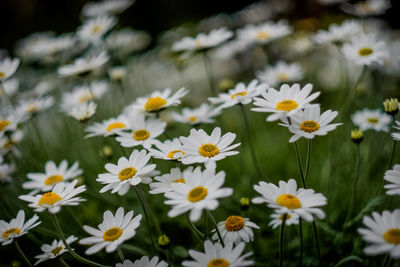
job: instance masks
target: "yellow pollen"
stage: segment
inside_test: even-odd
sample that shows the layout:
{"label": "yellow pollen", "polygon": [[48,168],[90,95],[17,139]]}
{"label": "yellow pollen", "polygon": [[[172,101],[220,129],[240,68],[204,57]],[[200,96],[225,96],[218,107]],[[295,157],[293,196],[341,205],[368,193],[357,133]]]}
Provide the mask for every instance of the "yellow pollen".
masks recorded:
{"label": "yellow pollen", "polygon": [[158,97],[153,97],[149,98],[145,105],[145,110],[148,111],[156,111],[162,108],[167,102],[164,98]]}
{"label": "yellow pollen", "polygon": [[199,150],[199,154],[205,157],[209,157],[209,158],[213,157],[219,153],[219,150],[217,146],[213,144],[204,144],[200,146]]}
{"label": "yellow pollen", "polygon": [[183,155],[186,153],[181,150],[172,150],[174,151],[170,151],[168,154],[168,158],[174,158],[174,155],[177,153],[181,153],[183,157]]}
{"label": "yellow pollen", "polygon": [[226,259],[222,258],[215,258],[217,259],[210,260],[208,264],[207,263],[207,267],[229,267],[230,264],[229,263]]}
{"label": "yellow pollen", "polygon": [[7,127],[9,125],[10,125],[11,122],[9,120],[5,119],[0,119],[0,131],[1,131]]}
{"label": "yellow pollen", "polygon": [[304,131],[309,133],[317,131],[320,127],[319,123],[316,122],[312,120],[305,120],[307,121],[303,121],[300,125],[300,129]]}
{"label": "yellow pollen", "polygon": [[150,134],[147,130],[143,129],[139,129],[141,130],[137,130],[133,133],[133,137],[136,141],[140,141],[145,140],[150,136]]}
{"label": "yellow pollen", "polygon": [[200,186],[193,188],[188,194],[187,199],[192,202],[197,202],[202,200],[208,195],[208,191],[205,187],[201,186]]}
{"label": "yellow pollen", "polygon": [[301,204],[299,200],[296,196],[289,194],[283,194],[279,196],[278,196],[276,200],[277,203],[281,206],[283,206],[289,209],[297,209],[301,207]]}
{"label": "yellow pollen", "polygon": [[185,183],[185,179],[183,178],[179,178],[181,179],[177,179],[172,182],[174,183]]}
{"label": "yellow pollen", "polygon": [[95,25],[92,29],[92,33],[94,34],[98,33],[101,29],[101,27],[97,25]]}
{"label": "yellow pollen", "polygon": [[109,229],[104,232],[103,237],[104,240],[109,242],[117,240],[121,235],[122,235],[123,231],[121,228],[117,227],[114,227]]}
{"label": "yellow pollen", "polygon": [[296,101],[292,100],[285,100],[278,102],[278,103],[276,107],[277,110],[286,111],[290,111],[296,109],[298,107],[298,103]]}
{"label": "yellow pollen", "polygon": [[137,170],[133,167],[130,167],[126,168],[120,171],[118,175],[118,178],[122,181],[132,178],[137,172]]}
{"label": "yellow pollen", "polygon": [[289,77],[284,73],[282,73],[278,75],[278,79],[283,82],[284,82],[289,80]]}
{"label": "yellow pollen", "polygon": [[44,183],[46,184],[44,185],[50,185],[63,181],[63,177],[60,175],[52,175],[45,179]]}
{"label": "yellow pollen", "polygon": [[38,204],[41,206],[46,205],[52,205],[57,202],[61,200],[62,199],[58,194],[51,192],[46,192],[48,193],[44,193],[42,197],[40,199]]}
{"label": "yellow pollen", "polygon": [[242,229],[245,225],[245,223],[244,219],[240,216],[230,216],[226,219],[225,224],[225,226],[226,230],[231,231],[238,231]]}
{"label": "yellow pollen", "polygon": [[26,110],[31,113],[37,112],[38,110],[37,106],[33,104],[29,104],[31,105],[28,105]]}
{"label": "yellow pollen", "polygon": [[386,242],[397,245],[400,244],[400,228],[393,228],[386,231],[383,236],[386,241]]}
{"label": "yellow pollen", "polygon": [[371,55],[374,51],[370,48],[361,48],[358,52],[360,56],[366,56]]}
{"label": "yellow pollen", "polygon": [[195,122],[197,121],[197,116],[192,116],[188,118],[189,121],[194,123]]}
{"label": "yellow pollen", "polygon": [[196,44],[194,45],[198,47],[202,46],[202,42],[200,40],[196,39],[194,42]]}
{"label": "yellow pollen", "polygon": [[267,33],[263,31],[259,31],[261,32],[257,32],[256,39],[261,40],[266,40],[270,38],[270,35]]}
{"label": "yellow pollen", "polygon": [[119,122],[113,122],[115,123],[110,123],[107,128],[108,133],[109,132],[114,129],[122,129],[126,127],[127,126],[123,123]]}
{"label": "yellow pollen", "polygon": [[59,247],[57,247],[52,250],[51,249],[51,253],[55,256],[56,256],[61,252],[62,248],[60,245]]}
{"label": "yellow pollen", "polygon": [[13,234],[17,234],[19,235],[21,231],[19,228],[12,228],[8,230],[7,230],[2,233],[2,237],[4,238],[8,238],[9,236]]}
{"label": "yellow pollen", "polygon": [[94,96],[92,92],[88,92],[86,93],[79,98],[78,101],[79,103],[83,103],[88,102],[94,99]]}
{"label": "yellow pollen", "polygon": [[242,91],[244,92],[239,92],[231,95],[231,99],[233,99],[237,96],[245,96],[247,93],[247,91]]}
{"label": "yellow pollen", "polygon": [[5,76],[5,72],[0,72],[0,79],[4,78]]}
{"label": "yellow pollen", "polygon": [[367,119],[368,121],[368,123],[373,124],[375,124],[379,122],[379,119],[375,117],[371,117]]}

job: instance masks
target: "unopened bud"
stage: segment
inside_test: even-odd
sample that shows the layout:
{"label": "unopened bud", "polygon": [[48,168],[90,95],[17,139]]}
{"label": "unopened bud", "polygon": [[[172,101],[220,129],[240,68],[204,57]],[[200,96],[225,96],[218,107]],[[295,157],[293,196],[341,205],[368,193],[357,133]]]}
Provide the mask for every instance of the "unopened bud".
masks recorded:
{"label": "unopened bud", "polygon": [[394,98],[389,98],[391,99],[386,99],[383,103],[385,112],[390,115],[394,116],[398,113],[399,109],[399,105],[398,100]]}
{"label": "unopened bud", "polygon": [[163,234],[164,235],[159,236],[158,240],[158,244],[162,249],[166,249],[168,248],[170,244],[170,240],[167,235]]}
{"label": "unopened bud", "polygon": [[242,197],[240,200],[240,206],[241,210],[245,211],[248,210],[250,203],[250,202],[249,198],[245,197]]}
{"label": "unopened bud", "polygon": [[358,144],[362,142],[364,137],[362,131],[358,129],[353,129],[351,132],[351,139],[354,143]]}

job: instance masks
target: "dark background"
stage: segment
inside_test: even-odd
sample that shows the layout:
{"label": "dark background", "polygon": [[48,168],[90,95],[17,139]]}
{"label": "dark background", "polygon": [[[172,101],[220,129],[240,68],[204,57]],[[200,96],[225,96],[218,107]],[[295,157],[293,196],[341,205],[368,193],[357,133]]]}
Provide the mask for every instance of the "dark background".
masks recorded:
{"label": "dark background", "polygon": [[[1,31],[0,48],[4,48],[12,52],[17,40],[21,39],[34,32],[51,31],[58,33],[74,31],[81,23],[81,17],[80,13],[81,9],[84,4],[94,0],[0,0],[1,14],[0,19]],[[207,17],[223,12],[229,14],[239,10],[257,1],[249,0],[137,0],[129,9],[119,16],[122,25],[132,27],[135,29],[147,30],[150,34],[154,36],[161,32],[182,24],[186,22],[195,22]],[[319,18],[331,13],[334,14],[344,14],[336,7],[325,7],[318,5],[314,0],[292,0],[293,7],[289,17],[291,20],[295,19],[315,17]],[[400,28],[400,21],[398,18],[400,3],[392,0],[392,8],[382,17],[394,28]]]}

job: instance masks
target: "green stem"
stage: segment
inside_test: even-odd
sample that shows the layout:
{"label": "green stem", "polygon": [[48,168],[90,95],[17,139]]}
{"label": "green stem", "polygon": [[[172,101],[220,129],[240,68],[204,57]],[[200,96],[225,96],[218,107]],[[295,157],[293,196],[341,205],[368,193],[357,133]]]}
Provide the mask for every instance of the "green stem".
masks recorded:
{"label": "green stem", "polygon": [[87,265],[94,266],[104,267],[106,265],[99,264],[82,257],[72,250],[66,240],[63,234],[57,218],[55,214],[51,214],[51,217],[53,221],[53,223],[57,231],[59,236],[63,242],[64,246],[75,259]]}
{"label": "green stem", "polygon": [[24,260],[27,264],[28,266],[33,267],[33,266],[28,259],[18,244],[17,240],[16,239],[14,243],[13,241],[13,243],[16,249],[20,255]]}
{"label": "green stem", "polygon": [[303,237],[302,224],[302,220],[303,219],[299,218],[299,235],[300,247],[299,264],[300,267],[302,266],[303,250]]}
{"label": "green stem", "polygon": [[321,264],[321,257],[319,241],[317,229],[316,222],[314,221],[312,222],[314,237],[316,245],[317,253],[317,254],[319,262],[319,266],[323,266]]}
{"label": "green stem", "polygon": [[356,196],[356,190],[359,178],[360,168],[360,144],[357,144],[357,154],[356,159],[355,172],[353,186],[351,198],[347,215],[345,221],[346,223],[352,214],[354,208],[354,204]]}
{"label": "green stem", "polygon": [[58,257],[58,260],[62,266],[66,267],[70,267],[64,260],[62,257]]}
{"label": "green stem", "polygon": [[213,75],[212,66],[211,60],[207,53],[208,52],[203,52],[204,65],[205,67],[206,73],[208,78],[211,95],[214,96],[216,95],[216,91],[214,83],[214,79]]}
{"label": "green stem", "polygon": [[207,224],[207,216],[208,215],[204,214],[204,221],[203,230],[204,240],[208,239],[207,238],[207,227],[208,229]]}
{"label": "green stem", "polygon": [[122,262],[122,264],[125,260],[125,258],[122,251],[120,247],[118,247],[117,251],[120,258]]}
{"label": "green stem", "polygon": [[350,108],[356,94],[358,86],[363,79],[367,72],[367,66],[363,66],[363,68],[354,85],[354,86],[347,97],[346,100],[342,106],[342,108],[339,113],[340,115],[340,121],[342,121],[345,116],[346,116],[349,109]]}
{"label": "green stem", "polygon": [[281,225],[280,233],[279,248],[279,266],[282,267],[283,265],[283,252],[284,234],[284,230],[286,222],[287,216],[286,212],[283,216],[282,222]]}
{"label": "green stem", "polygon": [[220,232],[218,228],[217,224],[214,218],[209,210],[206,210],[206,211],[212,222],[216,231],[221,244],[222,244],[223,247],[225,247],[225,245]]}
{"label": "green stem", "polygon": [[389,254],[387,254],[384,259],[382,263],[381,267],[384,267],[389,266],[391,260]]}
{"label": "green stem", "polygon": [[311,151],[312,143],[312,139],[307,139],[307,156],[305,172],[304,177],[305,183],[307,183],[307,180],[310,167]]}
{"label": "green stem", "polygon": [[204,236],[203,235],[191,221],[189,217],[189,213],[186,213],[186,218],[190,228],[196,237],[200,242],[201,243],[203,243]]}
{"label": "green stem", "polygon": [[303,187],[306,189],[307,188],[304,175],[301,159],[299,151],[297,142],[294,142],[294,145],[297,159],[300,175],[302,181]]}
{"label": "green stem", "polygon": [[397,144],[397,141],[395,140],[393,140],[393,143],[391,155],[389,162],[389,164],[388,168],[391,168],[393,163],[395,153]]}

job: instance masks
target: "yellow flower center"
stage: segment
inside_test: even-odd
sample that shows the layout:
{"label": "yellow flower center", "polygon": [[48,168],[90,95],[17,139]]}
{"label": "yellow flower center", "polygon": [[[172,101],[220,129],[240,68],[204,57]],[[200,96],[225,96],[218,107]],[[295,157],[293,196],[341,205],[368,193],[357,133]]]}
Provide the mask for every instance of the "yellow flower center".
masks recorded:
{"label": "yellow flower center", "polygon": [[148,111],[156,111],[162,108],[167,102],[164,98],[158,97],[153,97],[149,98],[145,105],[145,110]]}
{"label": "yellow flower center", "polygon": [[63,181],[63,177],[60,175],[52,175],[45,179],[44,183],[46,184],[44,185],[50,185]]}
{"label": "yellow flower center", "polygon": [[0,72],[0,79],[5,77],[5,72]]}
{"label": "yellow flower center", "polygon": [[7,127],[9,125],[10,125],[11,122],[9,120],[5,119],[0,119],[0,131],[1,131]]}
{"label": "yellow flower center", "polygon": [[198,47],[202,46],[202,42],[200,40],[196,39],[194,42],[196,44],[194,45]]}
{"label": "yellow flower center", "polygon": [[199,154],[205,157],[209,157],[209,158],[213,157],[219,153],[219,150],[217,146],[213,144],[204,144],[200,146],[199,150]]}
{"label": "yellow flower center", "polygon": [[278,75],[278,79],[283,82],[290,80],[289,79],[289,78],[285,73],[281,73]]}
{"label": "yellow flower center", "polygon": [[134,139],[138,141],[146,140],[150,135],[149,131],[148,131],[144,129],[139,129],[141,130],[134,131],[133,136]]}
{"label": "yellow flower center", "polygon": [[379,122],[379,119],[375,117],[371,117],[367,119],[368,123],[373,124],[375,124]]}
{"label": "yellow flower center", "polygon": [[26,109],[27,111],[28,112],[33,113],[38,111],[38,107],[36,105],[32,104],[28,105]]}
{"label": "yellow flower center", "polygon": [[181,153],[183,157],[183,155],[186,153],[181,150],[172,150],[174,151],[170,151],[168,154],[168,158],[174,158],[175,154],[177,153]]}
{"label": "yellow flower center", "polygon": [[177,179],[172,182],[174,183],[185,183],[185,179],[183,178],[179,178],[181,179]]}
{"label": "yellow flower center", "polygon": [[118,175],[118,178],[122,181],[132,178],[137,172],[137,170],[133,167],[130,167],[126,168],[120,171]]}
{"label": "yellow flower center", "polygon": [[187,199],[192,202],[197,202],[202,200],[207,196],[208,192],[208,191],[205,187],[201,186],[200,186],[193,188],[188,194]]}
{"label": "yellow flower center", "polygon": [[94,99],[94,97],[93,93],[89,91],[89,92],[86,93],[81,96],[78,100],[79,103],[83,103],[88,102]]}
{"label": "yellow flower center", "polygon": [[266,40],[270,38],[270,36],[267,32],[261,31],[259,32],[257,32],[256,37],[257,40]]}
{"label": "yellow flower center", "polygon": [[192,116],[188,118],[189,121],[193,123],[197,121],[197,116]]}
{"label": "yellow flower center", "polygon": [[38,204],[41,206],[46,205],[52,205],[57,202],[61,200],[62,198],[57,194],[53,192],[46,192],[48,193],[44,193],[42,197],[40,199]]}
{"label": "yellow flower center", "polygon": [[361,48],[358,52],[360,56],[366,56],[371,55],[374,51],[370,48]]}
{"label": "yellow flower center", "polygon": [[108,133],[109,132],[114,129],[122,129],[126,127],[127,126],[123,123],[119,122],[113,122],[115,123],[110,123],[107,128]]}
{"label": "yellow flower center", "polygon": [[7,230],[2,233],[2,237],[4,238],[8,238],[10,235],[15,234],[19,235],[21,231],[19,228],[12,228],[8,230]]}
{"label": "yellow flower center", "polygon": [[245,96],[247,93],[247,91],[242,91],[244,92],[239,92],[231,95],[231,99],[233,99],[237,96]]}
{"label": "yellow flower center", "polygon": [[292,100],[284,100],[279,102],[278,101],[276,108],[277,110],[286,111],[290,111],[296,109],[298,107],[298,103],[296,101]]}
{"label": "yellow flower center", "polygon": [[51,249],[51,253],[55,256],[56,256],[61,252],[62,248],[60,245],[59,247],[57,247],[52,250]]}
{"label": "yellow flower center", "polygon": [[215,258],[217,259],[210,260],[207,266],[208,267],[229,267],[230,264],[229,263],[226,259],[222,258]]}
{"label": "yellow flower center", "polygon": [[94,34],[98,33],[101,29],[102,28],[98,25],[95,25],[92,29],[92,33]]}
{"label": "yellow flower center", "polygon": [[393,228],[386,231],[383,236],[386,241],[387,242],[392,244],[396,244],[396,245],[400,244],[400,228]]}
{"label": "yellow flower center", "polygon": [[226,219],[225,224],[225,226],[226,230],[231,231],[238,231],[242,229],[245,225],[245,223],[244,219],[240,216],[230,216]]}
{"label": "yellow flower center", "polygon": [[312,120],[305,120],[307,121],[303,121],[300,125],[300,129],[304,131],[309,133],[317,131],[320,127],[319,123],[316,122]]}
{"label": "yellow flower center", "polygon": [[117,240],[121,235],[122,235],[123,231],[120,227],[114,227],[109,229],[104,232],[103,237],[104,240],[109,242]]}
{"label": "yellow flower center", "polygon": [[279,196],[278,196],[276,200],[277,203],[281,206],[283,206],[289,209],[297,209],[301,207],[301,205],[300,201],[296,196],[289,194],[283,194]]}

